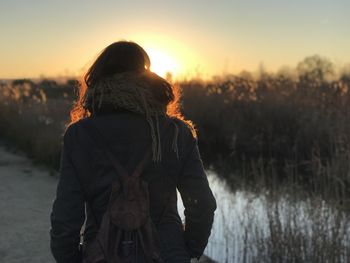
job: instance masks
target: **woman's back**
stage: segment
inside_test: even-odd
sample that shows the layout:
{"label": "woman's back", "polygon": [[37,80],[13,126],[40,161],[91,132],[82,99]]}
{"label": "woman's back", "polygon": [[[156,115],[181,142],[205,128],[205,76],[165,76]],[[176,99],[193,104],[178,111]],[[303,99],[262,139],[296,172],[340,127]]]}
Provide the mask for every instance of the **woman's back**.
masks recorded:
{"label": "woman's back", "polygon": [[[158,232],[161,243],[161,254],[164,262],[189,262],[190,257],[199,257],[206,247],[212,224],[216,203],[207,181],[193,129],[188,122],[181,120],[175,114],[169,115],[170,104],[176,99],[171,85],[163,79],[146,69],[147,55],[134,43],[117,42],[106,48],[88,72],[85,82],[80,90],[79,99],[72,111],[72,123],[65,132],[60,171],[60,178],[51,215],[51,250],[57,262],[78,262],[79,253],[78,248],[81,228],[86,218],[84,245],[89,252],[89,246],[96,237],[103,215],[106,211],[111,191],[111,185],[119,176],[97,140],[90,134],[95,126],[106,141],[109,149],[130,174],[150,146],[153,157],[146,162],[142,174],[142,180],[148,183],[150,206],[150,217]],[[180,192],[185,208],[186,227],[184,231],[177,209],[177,188]],[[118,58],[125,56],[127,52],[136,61],[120,66]],[[111,70],[119,70],[122,72],[111,74]],[[132,72],[125,68],[135,67]],[[113,61],[112,65],[107,61]]]}

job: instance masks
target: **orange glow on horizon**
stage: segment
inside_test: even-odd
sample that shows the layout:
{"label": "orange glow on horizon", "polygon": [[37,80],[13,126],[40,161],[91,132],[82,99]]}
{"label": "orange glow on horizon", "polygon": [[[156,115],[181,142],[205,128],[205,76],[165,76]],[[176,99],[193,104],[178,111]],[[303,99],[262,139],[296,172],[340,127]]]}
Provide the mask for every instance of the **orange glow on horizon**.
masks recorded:
{"label": "orange glow on horizon", "polygon": [[175,37],[169,37],[168,35],[156,34],[137,33],[130,36],[128,40],[136,42],[143,47],[149,56],[151,61],[151,70],[162,77],[166,77],[167,73],[171,73],[173,80],[178,80],[195,76],[196,71],[195,70],[200,63],[204,64],[203,60],[201,60],[196,51],[191,48],[186,42],[180,40]]}

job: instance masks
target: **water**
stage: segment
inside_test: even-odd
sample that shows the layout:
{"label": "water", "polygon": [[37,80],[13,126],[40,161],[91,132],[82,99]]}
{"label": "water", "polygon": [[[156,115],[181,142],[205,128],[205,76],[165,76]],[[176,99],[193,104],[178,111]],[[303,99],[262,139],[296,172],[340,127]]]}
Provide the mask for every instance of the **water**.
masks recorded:
{"label": "water", "polygon": [[[330,240],[332,234],[331,230],[338,226],[339,214],[338,217],[334,216],[332,209],[323,202],[314,203],[310,200],[294,202],[289,201],[285,198],[281,197],[277,200],[271,201],[264,195],[254,195],[243,191],[231,192],[223,181],[218,178],[214,173],[208,171],[208,179],[212,190],[217,202],[217,209],[211,234],[205,254],[218,262],[232,263],[251,262],[258,255],[259,241],[270,238],[273,230],[277,228],[286,231],[296,232],[303,236],[310,237],[315,236],[317,231],[329,232]],[[341,237],[342,241],[345,246],[349,246],[350,225],[344,214],[342,225],[346,230],[343,237]],[[183,212],[184,208],[180,197],[178,204],[180,214],[184,221]],[[347,262],[346,256],[342,262]],[[313,206],[318,209],[312,209]]]}

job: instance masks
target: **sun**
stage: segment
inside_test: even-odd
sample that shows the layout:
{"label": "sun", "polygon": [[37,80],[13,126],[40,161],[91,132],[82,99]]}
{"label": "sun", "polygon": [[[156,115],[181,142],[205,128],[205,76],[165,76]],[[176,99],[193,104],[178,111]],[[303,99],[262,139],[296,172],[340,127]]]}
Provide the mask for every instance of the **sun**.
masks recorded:
{"label": "sun", "polygon": [[179,67],[179,63],[170,55],[164,51],[160,49],[156,49],[151,48],[147,49],[146,49],[151,61],[151,71],[157,74],[162,77],[167,77],[165,76],[169,73],[173,76],[174,76],[178,73]]}

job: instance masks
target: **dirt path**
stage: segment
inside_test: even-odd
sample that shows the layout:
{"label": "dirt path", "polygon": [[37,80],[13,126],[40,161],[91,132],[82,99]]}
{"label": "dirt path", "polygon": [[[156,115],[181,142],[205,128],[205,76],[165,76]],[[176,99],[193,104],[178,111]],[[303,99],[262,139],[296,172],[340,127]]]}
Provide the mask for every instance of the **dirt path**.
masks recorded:
{"label": "dirt path", "polygon": [[57,178],[50,175],[48,171],[32,164],[28,158],[9,152],[0,144],[0,262],[13,263],[50,263],[54,262],[49,250],[49,226],[50,228],[49,216],[53,199],[55,194]]}

